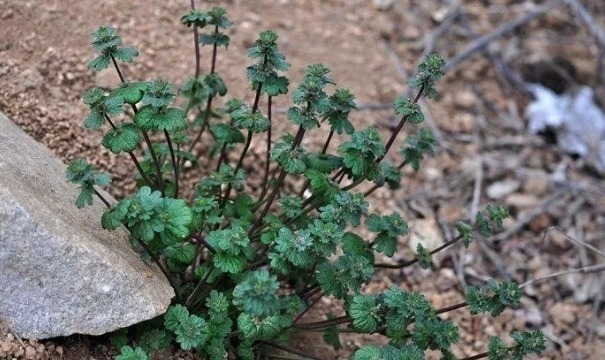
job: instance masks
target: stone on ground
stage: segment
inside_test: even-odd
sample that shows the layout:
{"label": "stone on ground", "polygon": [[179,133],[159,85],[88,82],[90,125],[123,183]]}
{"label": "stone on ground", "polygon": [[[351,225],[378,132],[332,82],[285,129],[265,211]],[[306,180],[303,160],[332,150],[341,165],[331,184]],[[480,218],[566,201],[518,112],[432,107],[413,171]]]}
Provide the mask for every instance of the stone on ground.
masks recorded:
{"label": "stone on ground", "polygon": [[127,231],[123,229],[111,232],[102,229],[99,221],[105,206],[96,199],[93,205],[82,209],[76,208],[77,187],[65,181],[65,165],[51,154],[49,150],[27,135],[0,112],[0,320],[6,321],[13,332],[21,337],[40,339],[69,335],[73,333],[99,335],[161,315],[169,305],[174,292],[157,267],[144,263],[129,245]]}

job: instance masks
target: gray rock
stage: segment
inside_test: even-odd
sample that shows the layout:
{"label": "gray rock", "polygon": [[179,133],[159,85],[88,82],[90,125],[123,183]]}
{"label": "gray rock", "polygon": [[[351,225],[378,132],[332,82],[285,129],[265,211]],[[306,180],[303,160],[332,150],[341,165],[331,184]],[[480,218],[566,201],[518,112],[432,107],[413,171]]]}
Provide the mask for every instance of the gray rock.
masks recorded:
{"label": "gray rock", "polygon": [[77,187],[67,183],[64,179],[65,164],[51,155],[50,151],[23,132],[0,112],[0,317],[6,321],[13,332],[22,337],[40,339],[68,335],[76,333],[98,335],[161,315],[169,305],[174,292],[157,267],[144,263],[130,247],[125,229],[109,232],[101,229],[100,218],[105,206],[96,199],[92,206],[77,210],[74,203],[78,193]]}

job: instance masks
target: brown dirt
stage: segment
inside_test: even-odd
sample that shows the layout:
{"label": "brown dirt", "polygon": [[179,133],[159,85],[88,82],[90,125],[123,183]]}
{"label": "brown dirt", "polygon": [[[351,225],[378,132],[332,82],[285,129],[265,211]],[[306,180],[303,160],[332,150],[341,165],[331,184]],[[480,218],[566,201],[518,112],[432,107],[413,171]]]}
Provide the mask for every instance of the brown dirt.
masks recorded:
{"label": "brown dirt", "polygon": [[[423,292],[437,308],[461,301],[464,285],[482,284],[487,278],[509,276],[520,283],[555,272],[596,263],[601,259],[571,239],[578,239],[605,250],[605,191],[602,178],[539,137],[529,136],[524,130],[523,109],[529,99],[508,83],[490,60],[478,52],[450,72],[439,86],[443,96],[427,103],[427,111],[444,140],[437,154],[425,162],[419,173],[407,172],[403,188],[393,194],[381,189],[374,194],[373,209],[380,212],[400,211],[410,222],[424,218],[422,233],[431,227],[449,239],[457,219],[471,217],[473,211],[492,201],[500,201],[512,209],[513,219],[506,223],[505,236],[495,237],[466,251],[456,248],[443,258],[439,268],[426,272],[414,267],[399,271],[381,271],[366,291],[378,291],[394,284]],[[27,132],[67,162],[82,156],[115,175],[113,194],[119,198],[134,186],[127,176],[135,171],[125,157],[115,157],[100,147],[100,135],[80,126],[87,110],[79,99],[86,88],[116,84],[118,79],[110,70],[96,75],[85,66],[92,57],[89,33],[102,24],[117,26],[125,43],[143,51],[135,63],[125,68],[128,77],[145,80],[162,77],[180,84],[184,74],[192,73],[194,62],[190,31],[177,22],[188,9],[188,1],[148,1],[0,0],[0,108]],[[387,104],[407,89],[396,63],[382,43],[384,38],[410,74],[417,60],[442,20],[443,2],[400,0],[390,10],[380,11],[368,0],[234,1],[221,1],[236,24],[228,52],[220,53],[218,69],[229,84],[229,96],[249,99],[253,96],[245,80],[246,50],[261,29],[276,28],[281,35],[280,45],[292,66],[289,76],[296,85],[307,64],[322,62],[331,68],[339,86],[349,88],[356,94],[359,104]],[[461,326],[462,342],[454,351],[459,358],[485,351],[488,336],[529,328],[544,330],[550,341],[544,359],[605,359],[605,319],[602,303],[605,279],[601,274],[575,274],[527,286],[521,309],[507,311],[499,318],[471,317],[461,309],[448,315]],[[585,28],[562,6],[489,45],[490,52],[514,68],[522,69],[526,63],[563,56],[577,69],[576,82],[594,86],[602,104],[604,87],[596,73],[598,50]],[[105,339],[80,336],[41,342],[18,340],[4,328],[0,332],[0,359],[110,359],[114,351]],[[485,34],[527,12],[530,2],[464,0],[464,14],[477,33]],[[436,42],[436,50],[451,58],[471,41],[458,21]],[[343,359],[355,347],[381,338],[343,335],[344,349],[337,354],[324,346],[313,348],[316,356],[326,359]],[[359,127],[374,124],[386,135],[393,120],[391,111],[361,111],[353,117]],[[494,200],[487,196],[489,187],[514,182],[513,190]],[[604,5],[586,0],[586,4],[603,26],[605,21]],[[302,337],[296,346],[307,349],[310,341],[319,344],[316,338]],[[399,259],[414,256],[404,239]],[[251,157],[259,157],[264,143],[254,141]],[[190,185],[200,178],[200,168],[186,174]],[[324,142],[323,136],[307,139],[310,146]],[[249,159],[251,173],[263,162]],[[334,304],[326,300],[319,308],[334,309]],[[288,129],[284,119],[278,126],[277,133]],[[173,359],[192,357],[178,352]],[[283,98],[276,107],[287,107]],[[195,149],[203,155],[204,144]],[[203,61],[210,56],[204,48]],[[210,163],[201,161],[202,170]]]}

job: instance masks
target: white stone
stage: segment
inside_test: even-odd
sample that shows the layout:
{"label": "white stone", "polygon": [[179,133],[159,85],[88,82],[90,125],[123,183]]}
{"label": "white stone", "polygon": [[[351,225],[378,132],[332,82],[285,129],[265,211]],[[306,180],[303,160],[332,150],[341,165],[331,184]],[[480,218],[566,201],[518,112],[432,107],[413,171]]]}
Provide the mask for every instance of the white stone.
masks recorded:
{"label": "white stone", "polygon": [[65,166],[44,147],[28,136],[0,112],[0,163],[4,164],[0,173],[0,320],[6,321],[14,333],[22,337],[39,339],[70,335],[75,333],[99,335],[161,315],[169,305],[174,292],[159,270],[153,265],[145,264],[129,245],[127,231],[123,229],[111,232],[102,229],[99,221],[105,206],[98,201],[83,209],[77,209],[74,202],[78,194],[77,187],[65,182]]}

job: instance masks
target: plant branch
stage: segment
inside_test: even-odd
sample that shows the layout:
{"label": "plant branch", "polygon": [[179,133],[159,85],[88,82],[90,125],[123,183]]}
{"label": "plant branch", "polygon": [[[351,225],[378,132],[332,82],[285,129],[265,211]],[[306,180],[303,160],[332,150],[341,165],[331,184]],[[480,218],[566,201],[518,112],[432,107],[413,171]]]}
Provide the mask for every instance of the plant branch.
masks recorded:
{"label": "plant branch", "polygon": [[[153,145],[146,131],[141,129],[144,139],[150,152],[155,169],[158,177],[157,182],[158,187],[162,193],[162,196],[164,193],[164,184],[163,177],[160,165],[157,157],[153,148]],[[125,83],[125,79],[113,55],[110,55],[112,61],[115,69],[117,72],[120,79],[122,83]],[[134,103],[131,106],[135,115],[138,111],[138,109]]]}
{"label": "plant branch", "polygon": [[[397,126],[393,131],[391,136],[388,141],[385,147],[385,151],[383,155],[376,160],[376,163],[380,163],[388,153],[398,135],[409,118],[409,115],[404,115]],[[422,94],[424,90],[424,85],[419,89],[417,94],[412,103],[416,105]]]}
{"label": "plant branch", "polygon": [[268,188],[269,177],[270,167],[270,158],[272,135],[272,96],[268,96],[268,102],[267,106],[268,118],[270,124],[269,128],[267,132],[267,146],[265,167],[265,171],[262,183],[262,189],[261,193],[259,197],[259,202],[263,200],[267,192]]}
{"label": "plant branch", "polygon": [[[387,264],[381,263],[375,264],[375,268],[395,269],[399,269],[407,267],[412,265],[418,262],[420,260],[417,258],[406,262],[398,264]],[[431,251],[429,255],[433,255],[450,246],[454,244],[462,239],[462,235],[458,235],[458,236],[446,242],[437,248]]]}
{"label": "plant branch", "polygon": [[[195,22],[193,25],[194,44],[195,48],[195,59],[196,63],[195,72],[195,76],[196,80],[199,77],[201,69],[201,63],[200,59],[201,59],[199,42],[198,37],[199,37],[197,24]],[[190,2],[191,6],[191,10],[195,10],[195,2],[196,1],[192,0]]]}
{"label": "plant branch", "polygon": [[[130,152],[127,152],[141,176],[146,183],[151,186],[152,185],[152,181],[151,180],[144,171],[136,157],[132,151],[128,151]],[[109,116],[105,115],[106,120],[107,120],[111,127],[115,130],[116,128],[115,124],[113,122],[109,117]]]}
{"label": "plant branch", "polygon": [[265,344],[276,349],[290,353],[301,356],[306,359],[317,360],[323,360],[320,358],[318,358],[297,350],[271,342],[262,342]]}
{"label": "plant branch", "polygon": [[164,134],[166,139],[170,154],[173,167],[175,183],[175,187],[174,198],[178,197],[179,187],[179,163],[174,151],[170,135],[167,130],[164,130]]}
{"label": "plant branch", "polygon": [[[248,130],[247,139],[241,154],[234,170],[234,176],[240,170],[243,164],[243,161],[248,151],[252,141],[253,133],[251,130]],[[252,110],[253,115],[258,111],[259,102],[263,84],[259,83],[256,91],[255,98]],[[229,183],[226,190],[224,200],[221,205],[221,209],[223,209],[227,202],[229,198],[232,188],[231,182]]]}
{"label": "plant branch", "polygon": [[94,191],[96,195],[108,208],[112,206],[110,204],[95,188]]}

